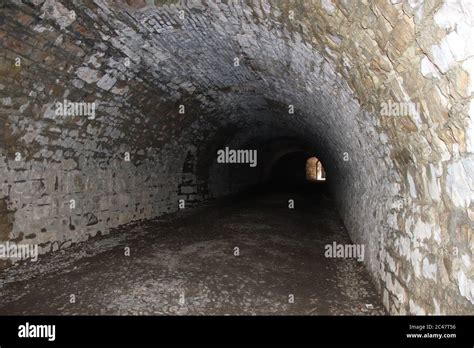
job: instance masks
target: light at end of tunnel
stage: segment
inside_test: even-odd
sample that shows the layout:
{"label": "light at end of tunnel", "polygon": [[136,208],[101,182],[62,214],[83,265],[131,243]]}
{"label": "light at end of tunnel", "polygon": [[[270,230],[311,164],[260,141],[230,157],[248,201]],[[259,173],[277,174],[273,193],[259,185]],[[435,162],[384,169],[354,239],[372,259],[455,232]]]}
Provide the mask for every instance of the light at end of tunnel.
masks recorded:
{"label": "light at end of tunnel", "polygon": [[324,181],[326,180],[326,174],[321,162],[320,162],[318,158],[314,157],[311,157],[307,160],[306,165],[306,180],[311,182]]}

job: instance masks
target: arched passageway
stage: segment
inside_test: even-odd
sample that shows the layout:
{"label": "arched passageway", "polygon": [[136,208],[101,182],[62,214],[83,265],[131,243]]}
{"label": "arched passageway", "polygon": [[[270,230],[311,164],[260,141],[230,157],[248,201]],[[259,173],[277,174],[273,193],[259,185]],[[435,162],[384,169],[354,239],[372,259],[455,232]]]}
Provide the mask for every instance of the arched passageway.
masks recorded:
{"label": "arched passageway", "polygon": [[[252,190],[266,180],[276,158],[301,151],[322,161],[328,179],[326,183],[334,204],[353,244],[366,245],[363,264],[386,311],[395,314],[449,313],[472,314],[474,305],[473,240],[474,196],[473,45],[468,44],[473,32],[473,7],[469,1],[296,1],[260,1],[230,2],[200,1],[85,1],[29,0],[2,2],[0,29],[0,119],[1,123],[0,154],[0,238],[2,242],[35,244],[54,270],[54,256],[92,238],[120,230],[126,240],[131,226],[191,208],[219,198]],[[280,196],[279,206],[291,214],[287,200],[294,199],[295,206],[311,206],[295,197]],[[245,225],[246,209],[237,214],[240,222],[224,222],[229,229]],[[302,155],[276,170],[282,176],[291,165],[303,161]],[[8,257],[0,263],[8,275],[15,260]],[[303,212],[308,225],[313,227],[310,212]],[[201,245],[197,242],[181,253],[191,252]],[[291,179],[303,181],[304,171]],[[256,234],[260,227],[254,220],[252,229]],[[184,232],[176,225],[175,236]],[[324,201],[325,194],[311,204]],[[324,257],[324,243],[318,257]],[[267,204],[276,204],[272,195]]]}

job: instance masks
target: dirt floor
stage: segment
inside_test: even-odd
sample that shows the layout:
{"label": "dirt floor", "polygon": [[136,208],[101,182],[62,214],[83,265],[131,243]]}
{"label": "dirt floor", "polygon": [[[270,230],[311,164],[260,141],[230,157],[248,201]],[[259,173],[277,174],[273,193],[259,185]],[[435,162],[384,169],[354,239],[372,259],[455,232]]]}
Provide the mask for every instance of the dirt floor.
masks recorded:
{"label": "dirt floor", "polygon": [[[341,259],[325,258],[325,244],[340,243],[351,243],[331,201],[324,194],[309,198],[299,194],[273,193],[218,201],[149,222],[134,225],[113,233],[40,258],[37,262],[27,261],[0,273],[0,315],[27,314],[71,315],[75,314],[106,315],[255,315],[376,315],[385,314],[380,299],[362,263],[350,258]],[[295,209],[288,209],[288,198],[295,199]],[[130,248],[130,256],[125,255],[126,247]]]}

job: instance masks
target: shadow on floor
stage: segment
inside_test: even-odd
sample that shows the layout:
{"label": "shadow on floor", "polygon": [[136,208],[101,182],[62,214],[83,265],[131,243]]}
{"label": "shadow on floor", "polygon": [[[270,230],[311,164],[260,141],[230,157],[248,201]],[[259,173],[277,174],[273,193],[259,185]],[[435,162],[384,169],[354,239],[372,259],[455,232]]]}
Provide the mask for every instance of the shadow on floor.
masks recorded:
{"label": "shadow on floor", "polygon": [[[34,314],[171,315],[252,315],[256,314],[273,315],[379,315],[384,313],[380,299],[362,263],[352,258],[325,258],[325,246],[332,243],[351,243],[324,186],[312,186],[301,190],[270,192],[267,187],[254,192],[206,203],[203,207],[123,228],[120,232],[98,238],[40,258],[36,263],[27,262],[4,271],[0,284],[0,315]],[[288,199],[294,199],[294,209],[288,209]],[[130,248],[130,256],[125,255],[125,248]],[[71,303],[72,294],[76,303]]]}

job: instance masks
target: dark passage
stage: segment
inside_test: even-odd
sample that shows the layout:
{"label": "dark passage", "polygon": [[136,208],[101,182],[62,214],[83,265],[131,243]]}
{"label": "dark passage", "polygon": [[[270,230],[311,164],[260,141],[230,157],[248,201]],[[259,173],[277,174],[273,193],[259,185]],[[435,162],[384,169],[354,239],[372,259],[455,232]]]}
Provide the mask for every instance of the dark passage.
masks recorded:
{"label": "dark passage", "polygon": [[[328,196],[322,192],[311,196],[306,189],[295,193],[269,193],[228,198],[128,228],[106,237],[101,237],[43,257],[36,263],[27,262],[7,269],[0,283],[0,314],[237,314],[384,314],[379,297],[362,263],[350,258],[333,259],[325,257],[325,245],[334,243],[351,243]],[[294,200],[294,209],[288,209],[288,199]]]}
{"label": "dark passage", "polygon": [[276,188],[284,186],[291,188],[301,188],[307,184],[306,174],[305,169],[307,160],[310,156],[304,152],[292,152],[283,156],[273,165],[271,175],[271,183]]}

